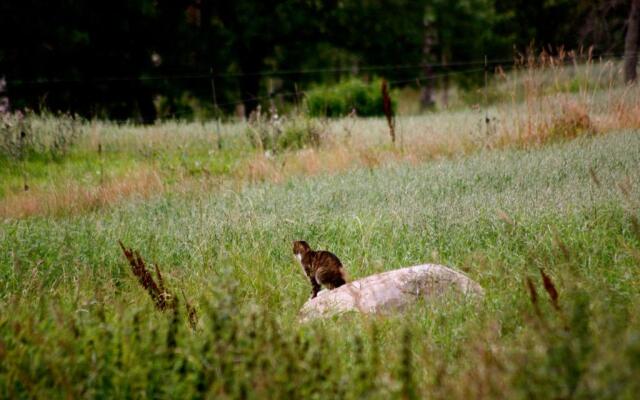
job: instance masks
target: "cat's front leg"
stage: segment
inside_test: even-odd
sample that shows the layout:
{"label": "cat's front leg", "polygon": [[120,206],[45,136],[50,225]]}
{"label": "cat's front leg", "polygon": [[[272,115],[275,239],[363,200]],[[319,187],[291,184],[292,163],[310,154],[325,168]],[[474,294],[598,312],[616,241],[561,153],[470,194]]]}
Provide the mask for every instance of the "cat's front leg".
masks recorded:
{"label": "cat's front leg", "polygon": [[312,299],[316,297],[321,288],[321,286],[317,281],[313,275],[312,277],[311,275],[310,280],[312,287],[312,291],[310,299]]}

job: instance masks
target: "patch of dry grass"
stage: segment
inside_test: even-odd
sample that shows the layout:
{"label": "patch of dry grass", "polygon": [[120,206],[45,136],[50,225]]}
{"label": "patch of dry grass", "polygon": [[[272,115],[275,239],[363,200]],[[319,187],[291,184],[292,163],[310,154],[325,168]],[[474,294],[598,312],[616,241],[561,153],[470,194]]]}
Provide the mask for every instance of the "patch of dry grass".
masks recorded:
{"label": "patch of dry grass", "polygon": [[143,199],[163,193],[167,187],[158,173],[150,168],[129,173],[124,176],[113,179],[98,186],[85,186],[79,183],[70,181],[50,189],[44,188],[37,188],[8,195],[0,200],[0,218],[23,218],[36,215],[60,215],[84,212],[112,205],[124,199],[139,198]]}
{"label": "patch of dry grass", "polygon": [[384,119],[334,121],[327,125],[327,140],[318,148],[308,148],[275,156],[256,154],[237,168],[234,178],[251,182],[281,182],[291,176],[341,173],[352,168],[366,168],[371,169],[397,162],[408,162],[413,164],[430,160],[464,155],[483,150],[514,148],[529,148],[560,140],[570,140],[585,135],[605,134],[626,129],[640,129],[640,92],[636,86],[608,91],[595,99],[585,95],[557,94],[532,98],[524,104],[507,104],[489,109],[485,117],[481,110],[477,110],[401,118],[399,123],[402,146],[394,147],[389,143]]}

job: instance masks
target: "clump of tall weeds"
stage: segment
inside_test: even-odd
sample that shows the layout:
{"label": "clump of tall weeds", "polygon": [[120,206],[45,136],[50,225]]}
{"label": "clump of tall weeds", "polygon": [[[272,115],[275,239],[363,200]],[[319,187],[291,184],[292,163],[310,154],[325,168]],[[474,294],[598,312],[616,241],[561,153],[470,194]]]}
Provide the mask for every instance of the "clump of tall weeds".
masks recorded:
{"label": "clump of tall weeds", "polygon": [[575,102],[567,102],[562,107],[561,111],[553,117],[550,124],[547,129],[546,136],[549,138],[559,138],[572,139],[585,134],[592,134],[596,133],[596,129],[589,115],[587,107],[583,104]]}
{"label": "clump of tall weeds", "polygon": [[42,156],[57,160],[67,155],[72,148],[78,141],[84,132],[81,117],[67,113],[60,113],[56,114],[45,112],[37,115],[29,110],[25,113],[17,112],[3,114],[0,118],[0,156],[16,160],[21,160],[34,156]]}
{"label": "clump of tall weeds", "polygon": [[304,116],[294,115],[287,117],[280,115],[275,108],[271,109],[268,114],[262,112],[259,106],[251,115],[248,121],[245,134],[253,147],[270,154],[286,150],[295,150],[307,147],[319,147],[324,139],[325,131],[321,121]]}

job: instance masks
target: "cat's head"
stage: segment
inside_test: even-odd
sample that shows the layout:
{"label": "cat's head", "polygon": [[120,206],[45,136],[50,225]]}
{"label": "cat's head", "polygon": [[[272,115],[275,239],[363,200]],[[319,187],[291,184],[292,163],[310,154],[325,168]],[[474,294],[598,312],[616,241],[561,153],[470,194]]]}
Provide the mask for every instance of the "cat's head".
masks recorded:
{"label": "cat's head", "polygon": [[307,242],[305,241],[294,241],[293,244],[293,251],[294,255],[299,255],[301,256],[311,250],[311,249]]}

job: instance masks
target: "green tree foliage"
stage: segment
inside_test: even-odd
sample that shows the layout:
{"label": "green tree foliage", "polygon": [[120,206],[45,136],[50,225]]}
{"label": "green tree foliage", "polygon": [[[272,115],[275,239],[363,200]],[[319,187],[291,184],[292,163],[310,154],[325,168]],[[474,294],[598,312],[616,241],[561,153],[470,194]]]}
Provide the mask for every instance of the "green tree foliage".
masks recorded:
{"label": "green tree foliage", "polygon": [[483,54],[495,55],[508,53],[509,49],[515,38],[514,34],[499,36],[494,32],[500,20],[507,17],[497,15],[494,5],[494,0],[464,0],[453,2],[442,0],[432,0],[427,3],[425,10],[425,19],[434,26],[436,33],[437,49],[440,54],[450,60],[459,61],[473,61],[481,59]]}
{"label": "green tree foliage", "polygon": [[517,0],[495,0],[495,11],[501,17],[495,31],[500,35],[512,35],[512,44],[521,50],[532,44],[536,46],[558,46],[563,45],[568,48],[586,47],[593,46],[597,54],[608,52],[621,52],[624,45],[623,38],[624,33],[623,29],[628,12],[629,4],[628,0],[543,0],[539,1]]}

